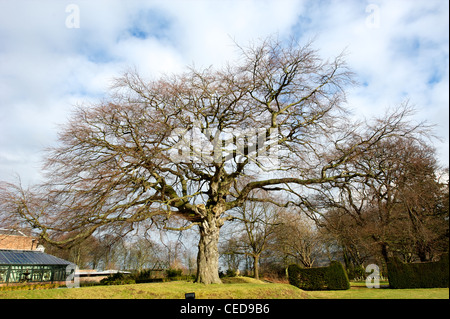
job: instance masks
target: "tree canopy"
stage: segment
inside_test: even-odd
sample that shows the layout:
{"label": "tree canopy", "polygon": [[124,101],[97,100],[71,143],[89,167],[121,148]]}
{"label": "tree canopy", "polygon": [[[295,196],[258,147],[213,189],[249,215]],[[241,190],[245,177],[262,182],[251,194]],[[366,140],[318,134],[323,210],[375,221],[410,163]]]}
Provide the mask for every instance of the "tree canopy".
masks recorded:
{"label": "tree canopy", "polygon": [[[370,156],[380,143],[395,136],[405,136],[420,133],[422,124],[414,125],[407,119],[411,111],[407,103],[369,122],[351,120],[346,109],[345,88],[354,84],[343,53],[332,60],[323,60],[311,44],[301,45],[295,41],[283,42],[270,38],[240,50],[240,59],[220,68],[211,67],[200,70],[189,68],[181,74],[168,75],[152,80],[144,80],[137,71],[129,71],[116,80],[108,97],[95,104],[77,106],[67,123],[61,127],[58,143],[48,149],[45,160],[46,182],[26,191],[18,185],[4,184],[1,203],[5,212],[15,212],[9,218],[28,222],[31,226],[40,230],[42,239],[61,245],[70,245],[97,232],[127,232],[140,222],[149,221],[159,226],[174,229],[168,222],[173,219],[185,221],[177,229],[198,227],[200,236],[197,264],[197,282],[218,283],[218,244],[220,226],[235,217],[229,212],[249,201],[262,201],[285,207],[290,205],[307,206],[312,203],[308,200],[315,187],[347,184],[356,179],[373,179],[377,173],[358,164],[358,160]],[[279,194],[279,196],[257,196],[260,191]],[[73,234],[63,238],[59,234]]]}

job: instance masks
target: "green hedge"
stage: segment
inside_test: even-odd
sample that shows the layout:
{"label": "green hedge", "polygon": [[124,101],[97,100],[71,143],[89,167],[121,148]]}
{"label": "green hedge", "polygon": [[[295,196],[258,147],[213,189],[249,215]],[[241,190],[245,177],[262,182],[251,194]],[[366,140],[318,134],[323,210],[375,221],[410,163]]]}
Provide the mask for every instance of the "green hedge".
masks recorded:
{"label": "green hedge", "polygon": [[304,290],[345,290],[350,288],[348,276],[341,263],[333,260],[328,267],[308,268],[301,268],[295,264],[288,266],[288,278],[290,284]]}
{"label": "green hedge", "polygon": [[400,289],[405,288],[445,288],[449,287],[449,254],[441,255],[441,260],[437,262],[415,263],[404,263],[394,256],[387,264],[389,284],[390,288],[396,288]]}
{"label": "green hedge", "polygon": [[130,275],[122,273],[114,273],[116,274],[111,274],[107,276],[107,277],[100,280],[100,284],[105,285],[118,285],[131,284],[135,284],[135,280],[130,277]]}

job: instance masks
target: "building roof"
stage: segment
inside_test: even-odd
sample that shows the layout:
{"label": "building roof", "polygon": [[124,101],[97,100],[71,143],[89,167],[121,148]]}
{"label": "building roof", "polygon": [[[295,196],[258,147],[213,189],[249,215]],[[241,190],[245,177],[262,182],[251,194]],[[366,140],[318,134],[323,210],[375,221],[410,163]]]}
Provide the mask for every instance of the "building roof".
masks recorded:
{"label": "building roof", "polygon": [[0,265],[68,265],[73,263],[57,257],[39,251],[23,250],[4,250],[0,249]]}
{"label": "building roof", "polygon": [[129,274],[132,273],[128,271],[116,270],[109,270],[99,271],[86,269],[86,270],[81,269],[75,273],[80,276],[105,276],[113,274],[121,273],[125,274]]}

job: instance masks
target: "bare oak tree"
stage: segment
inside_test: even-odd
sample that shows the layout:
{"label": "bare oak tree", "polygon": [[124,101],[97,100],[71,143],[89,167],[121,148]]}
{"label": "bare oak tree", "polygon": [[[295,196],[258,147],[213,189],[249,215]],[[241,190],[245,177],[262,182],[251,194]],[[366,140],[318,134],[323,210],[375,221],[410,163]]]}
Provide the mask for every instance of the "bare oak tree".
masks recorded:
{"label": "bare oak tree", "polygon": [[[96,232],[128,232],[137,223],[150,220],[158,226],[175,217],[186,222],[178,228],[198,227],[199,235],[197,266],[197,281],[208,284],[221,282],[218,275],[218,243],[221,226],[233,217],[227,213],[247,201],[270,201],[251,196],[254,190],[262,190],[290,196],[279,196],[270,202],[283,206],[304,203],[310,193],[309,186],[334,182],[347,183],[357,177],[371,177],[371,173],[358,170],[351,160],[368,152],[387,137],[397,134],[407,134],[413,129],[406,124],[403,112],[396,112],[370,125],[349,120],[345,108],[345,87],[354,82],[342,55],[328,61],[323,60],[310,44],[302,46],[294,41],[287,43],[269,39],[242,49],[239,61],[219,69],[207,68],[203,70],[189,69],[184,73],[149,81],[144,80],[137,72],[128,72],[116,81],[109,97],[93,105],[78,106],[69,121],[61,129],[58,143],[48,150],[45,167],[47,182],[33,189],[25,190],[17,185],[3,185],[2,211],[15,214],[21,220],[40,230],[42,239],[61,245],[69,245]],[[76,231],[75,237],[57,240],[55,234]]]}
{"label": "bare oak tree", "polygon": [[299,264],[301,263],[305,268],[309,268],[313,267],[315,262],[323,240],[319,235],[314,223],[312,220],[294,210],[282,212],[279,217],[280,223],[275,232],[276,239],[274,247],[276,249],[283,255],[284,259],[293,259],[295,263]]}
{"label": "bare oak tree", "polygon": [[[279,217],[284,209],[273,205],[269,202],[252,202],[248,201],[239,207],[234,215],[235,219],[240,221],[240,227],[236,225],[237,231],[242,234],[239,238],[240,242],[236,247],[235,253],[250,256],[253,260],[253,271],[255,279],[259,279],[260,258],[264,251],[268,249],[270,241],[274,239],[276,228],[281,222]],[[261,198],[264,199],[268,197],[266,196]]]}

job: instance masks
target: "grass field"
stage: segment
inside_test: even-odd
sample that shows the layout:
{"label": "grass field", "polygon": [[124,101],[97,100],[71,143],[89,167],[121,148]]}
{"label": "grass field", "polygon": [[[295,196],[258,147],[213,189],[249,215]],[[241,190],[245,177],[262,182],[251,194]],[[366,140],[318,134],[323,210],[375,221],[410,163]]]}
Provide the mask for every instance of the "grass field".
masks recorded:
{"label": "grass field", "polygon": [[245,277],[226,278],[223,285],[206,285],[183,281],[179,281],[160,283],[151,283],[115,286],[98,286],[69,289],[26,290],[0,291],[0,299],[110,299],[184,299],[184,293],[195,292],[197,299],[449,299],[449,288],[423,289],[369,289],[360,283],[352,283],[351,289],[342,291],[304,291],[288,284],[268,283]]}
{"label": "grass field", "polygon": [[309,296],[316,299],[449,299],[449,288],[415,289],[373,289],[375,288],[369,289],[365,287],[352,287],[348,290],[338,291],[308,291]]}
{"label": "grass field", "polygon": [[241,277],[224,279],[224,284],[219,285],[215,284],[211,285],[206,285],[183,281],[179,281],[160,283],[149,283],[128,285],[112,286],[99,286],[68,289],[28,290],[0,291],[0,298],[27,299],[92,299],[174,299],[185,299],[185,293],[195,292],[197,299],[304,299],[309,297],[305,292],[291,285],[266,283],[252,278]]}

